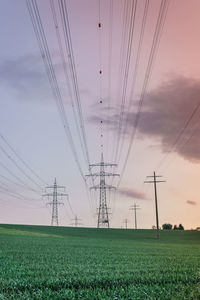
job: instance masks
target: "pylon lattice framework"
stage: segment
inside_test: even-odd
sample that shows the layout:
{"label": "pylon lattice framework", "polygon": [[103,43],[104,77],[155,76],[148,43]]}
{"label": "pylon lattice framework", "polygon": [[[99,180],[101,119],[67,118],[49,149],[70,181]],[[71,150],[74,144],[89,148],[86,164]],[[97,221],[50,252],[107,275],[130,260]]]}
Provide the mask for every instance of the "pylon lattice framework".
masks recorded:
{"label": "pylon lattice framework", "polygon": [[43,196],[46,197],[53,199],[51,201],[46,204],[52,206],[52,214],[51,223],[52,227],[54,225],[58,226],[59,225],[58,214],[58,207],[59,205],[63,205],[65,204],[57,199],[60,197],[67,197],[68,199],[68,194],[61,192],[59,194],[58,190],[63,189],[61,190],[65,191],[65,186],[57,186],[56,177],[53,186],[49,186],[45,188],[47,189],[51,189],[52,191],[52,192],[44,194]]}
{"label": "pylon lattice framework", "polygon": [[76,214],[74,218],[75,219],[72,219],[70,220],[74,222],[69,225],[72,225],[76,227],[79,225],[83,225],[83,223],[78,222],[82,220],[78,218]]}
{"label": "pylon lattice framework", "polygon": [[101,227],[104,228],[109,228],[110,226],[109,220],[109,216],[107,204],[106,191],[108,189],[113,189],[117,188],[111,185],[107,185],[105,180],[106,176],[110,177],[119,176],[119,174],[105,172],[105,167],[113,166],[117,166],[116,164],[106,163],[104,162],[103,153],[101,155],[101,162],[99,163],[94,164],[90,164],[90,167],[100,167],[100,171],[96,173],[92,173],[88,175],[85,176],[87,176],[100,177],[99,184],[92,187],[89,189],[95,189],[95,190],[99,189],[99,206],[97,209],[98,211],[97,228]]}

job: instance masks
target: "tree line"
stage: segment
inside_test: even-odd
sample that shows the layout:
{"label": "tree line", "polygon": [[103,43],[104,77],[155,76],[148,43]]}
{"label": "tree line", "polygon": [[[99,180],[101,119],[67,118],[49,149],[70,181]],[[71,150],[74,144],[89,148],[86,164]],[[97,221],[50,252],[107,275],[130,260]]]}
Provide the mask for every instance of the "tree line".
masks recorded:
{"label": "tree line", "polygon": [[165,230],[173,230],[171,229],[176,230],[184,230],[184,228],[182,224],[177,225],[179,226],[175,225],[173,227],[173,225],[169,223],[166,223],[162,225],[162,229]]}

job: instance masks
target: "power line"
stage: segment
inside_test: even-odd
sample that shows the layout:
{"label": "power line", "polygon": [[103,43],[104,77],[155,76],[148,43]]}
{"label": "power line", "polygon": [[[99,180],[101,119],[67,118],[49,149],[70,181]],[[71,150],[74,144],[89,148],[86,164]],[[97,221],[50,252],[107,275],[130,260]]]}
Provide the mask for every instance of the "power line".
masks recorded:
{"label": "power line", "polygon": [[[103,104],[102,93],[102,47],[101,43],[102,45],[101,39],[102,41],[102,28],[101,11],[101,0],[99,0],[98,3],[98,27],[99,47],[99,71],[98,69],[99,77],[99,99],[98,104],[99,102],[101,106]],[[103,121],[101,118],[100,123],[100,151],[103,151],[104,149],[104,141],[103,136],[104,138],[103,131]],[[93,179],[93,176],[92,177]]]}
{"label": "power line", "polygon": [[[183,148],[188,144],[195,134],[197,128],[199,124],[197,123],[195,127],[194,129],[193,127],[193,131],[185,141],[183,144],[178,146],[180,151],[181,148]],[[175,154],[177,153],[174,152],[173,156],[168,162],[164,169],[165,170],[166,170],[175,158]],[[155,168],[158,170],[159,167]],[[166,160],[166,157],[165,158]],[[164,161],[163,162],[164,164]],[[161,164],[160,165],[161,167]],[[163,168],[162,169],[163,171]]]}
{"label": "power line", "polygon": [[3,168],[13,177],[19,182],[20,182],[21,185],[27,189],[38,194],[39,194],[39,192],[32,188],[19,177],[16,175],[7,167],[1,162],[0,161],[0,166]]}
{"label": "power line", "polygon": [[22,163],[30,172],[40,180],[43,184],[47,185],[47,183],[33,170],[27,162],[25,162],[25,161],[16,151],[10,144],[5,136],[1,135],[3,134],[1,132],[0,135],[1,138],[9,148]]}
{"label": "power line", "polygon": [[64,35],[65,39],[65,44],[68,55],[68,59],[70,64],[70,68],[71,78],[72,78],[74,91],[78,113],[80,124],[83,141],[87,160],[88,165],[89,167],[90,161],[88,148],[85,129],[81,103],[80,99],[80,95],[77,76],[76,71],[73,49],[71,36],[70,27],[67,8],[66,3],[67,2],[63,0],[59,0],[59,5],[62,22]]}
{"label": "power line", "polygon": [[[129,7],[130,2],[132,6],[133,3],[129,1],[124,1],[123,12],[123,19],[122,34],[121,38],[122,42],[121,43],[120,56],[119,69],[118,73],[119,75],[117,87],[119,87],[115,90],[117,91],[115,97],[116,99],[120,97],[121,93],[121,83],[124,82],[125,79],[123,79],[124,73],[125,72],[124,70],[125,58],[124,60],[125,54],[125,47],[127,43],[126,40],[126,36],[129,31],[128,28],[129,12],[131,11],[131,7]],[[115,146],[117,145],[117,137],[114,142],[114,145],[112,153],[111,160],[114,161],[114,159],[116,148]]]}
{"label": "power line", "polygon": [[127,89],[128,80],[129,74],[130,62],[132,50],[133,37],[135,25],[136,16],[137,4],[137,0],[133,1],[132,0],[131,15],[130,26],[128,40],[128,44],[126,58],[125,67],[124,80],[122,94],[122,98],[120,110],[118,126],[117,135],[117,142],[115,154],[114,158],[114,162],[117,163],[117,160],[119,148],[119,142],[121,137],[121,133],[124,115],[125,105]]}
{"label": "power line", "polygon": [[[107,143],[106,154],[108,153],[109,141],[109,121],[110,117],[111,99],[111,75],[112,57],[112,40],[113,22],[113,0],[110,0],[109,11],[109,37],[108,44],[109,48],[108,59],[108,102],[107,109],[108,107],[107,123]],[[107,154],[106,158],[108,156]]]}
{"label": "power line", "polygon": [[193,118],[199,109],[200,105],[200,101],[195,107],[192,112],[189,116],[184,125],[181,129],[178,135],[175,140],[170,149],[163,158],[160,162],[157,167],[157,169],[162,165],[164,161],[168,156],[175,148],[179,141],[183,135],[186,129],[187,129]]}
{"label": "power line", "polygon": [[154,33],[153,40],[149,57],[144,80],[142,89],[139,102],[137,114],[136,114],[133,128],[128,149],[127,154],[125,157],[124,163],[122,168],[120,180],[119,179],[118,186],[120,185],[120,184],[125,171],[130,153],[135,136],[139,121],[140,117],[140,115],[146,93],[147,88],[152,70],[152,66],[155,59],[156,50],[157,50],[160,39],[160,36],[163,28],[167,13],[169,2],[168,0],[162,0],[159,11],[159,14],[157,19],[156,28]]}
{"label": "power line", "polygon": [[[69,93],[75,121],[75,125],[77,130],[80,141],[81,146],[88,168],[89,161],[85,155],[87,151],[88,150],[84,151],[84,146],[82,141],[82,137],[80,131],[76,112],[75,107],[74,98],[73,98],[71,89],[67,67],[65,59],[64,51],[62,45],[61,37],[57,18],[56,13],[54,2],[53,0],[50,0],[51,9],[53,17],[54,25],[56,29],[56,33],[59,47],[60,56],[61,56],[65,79]],[[88,200],[91,209],[92,211],[91,204],[90,196],[88,193],[88,187],[86,182],[84,181],[85,186]],[[66,51],[68,53],[68,57],[71,57],[70,50],[67,45],[68,45],[67,41],[65,41]],[[82,115],[82,111],[79,111],[79,123],[81,123],[80,118],[80,112]],[[63,18],[60,19],[62,19],[63,30],[64,32],[65,26],[64,28]],[[71,209],[73,216],[74,214],[72,210],[69,201],[70,211]],[[63,14],[61,14],[61,7],[60,10],[61,18]],[[67,36],[64,34],[65,39],[67,39]],[[70,32],[70,30],[68,27],[68,31]],[[86,149],[87,147],[87,142],[86,144]],[[79,99],[77,99],[78,103]]]}
{"label": "power line", "polygon": [[36,0],[26,0],[28,10],[31,20],[36,37],[39,47],[49,81],[59,113],[64,129],[66,135],[73,155],[79,171],[83,180],[85,181],[85,179],[80,163],[75,147],[71,132],[67,118],[66,113],[62,99],[55,72],[52,60],[47,41],[42,23]]}
{"label": "power line", "polygon": [[[134,69],[133,78],[131,86],[131,90],[128,105],[127,112],[129,113],[131,110],[132,98],[133,100],[135,86],[137,77],[139,64],[140,60],[141,52],[143,41],[146,24],[147,17],[148,13],[149,5],[149,0],[146,0],[144,10],[142,21],[141,29],[138,46],[136,55],[136,59]],[[125,121],[125,125],[122,134],[122,140],[119,153],[118,162],[119,163],[122,153],[123,146],[124,144],[126,132],[128,124],[128,114]]]}
{"label": "power line", "polygon": [[38,187],[41,188],[42,188],[39,184],[26,173],[18,164],[13,158],[12,156],[8,154],[6,150],[0,145],[0,148],[1,150],[4,154],[15,166],[22,174],[34,184]]}
{"label": "power line", "polygon": [[67,197],[67,201],[71,212],[73,216],[74,215],[75,215],[70,202],[69,199],[69,197]]}
{"label": "power line", "polygon": [[[17,208],[28,209],[32,209],[30,210],[34,209],[38,209],[45,208],[44,206],[30,207],[31,206],[19,205],[17,202],[17,205],[16,205],[12,203],[12,208]],[[7,205],[5,206],[10,206],[10,205],[7,201],[6,202],[4,198],[4,200],[0,199],[0,204],[1,204],[0,206],[2,206],[2,202],[3,202],[3,206]]]}
{"label": "power line", "polygon": [[15,185],[24,189],[25,187],[25,186],[12,180],[9,178],[1,174],[0,173],[0,177],[1,177],[10,183]]}
{"label": "power line", "polygon": [[88,189],[79,159],[75,146],[69,125],[65,109],[63,103],[62,98],[58,84],[54,68],[52,62],[51,56],[46,38],[41,19],[37,5],[37,2],[34,0],[26,0],[29,13],[33,27],[39,47],[44,64],[45,68],[52,91],[58,110],[64,129],[66,135],[73,155],[79,171],[82,178],[84,182],[86,189],[87,195],[88,197]]}
{"label": "power line", "polygon": [[[63,48],[61,38],[58,21],[57,18],[55,6],[53,0],[50,0],[50,3],[55,29],[58,42],[60,55],[61,57],[63,69],[65,77],[65,82],[66,80],[67,87],[69,94],[74,117],[76,129],[80,140],[80,144],[87,164],[88,164],[85,152],[81,134],[80,130],[79,125],[77,114],[75,107],[76,104],[73,97],[68,72],[67,66],[66,62]],[[67,53],[69,52],[67,49]]]}
{"label": "power line", "polygon": [[[129,70],[131,55],[133,36],[135,25],[136,17],[137,1],[133,0],[130,2],[128,1],[124,2],[123,20],[122,41],[120,53],[119,78],[118,86],[120,87],[121,86],[121,82],[123,82],[122,89],[122,94],[121,96],[120,93],[120,89],[118,89],[118,92],[117,97],[120,95],[121,97],[121,104],[119,116],[119,120],[118,124],[117,133],[114,146],[113,149],[112,159],[116,164],[118,155],[120,141],[121,137],[121,132],[123,120],[125,106],[127,87],[128,80]],[[126,43],[126,35],[128,31],[128,39]],[[126,56],[125,56],[125,47],[127,43]],[[129,20],[129,12],[130,14],[130,22],[128,22]],[[123,81],[122,79],[122,73],[124,77]],[[113,179],[112,177],[112,181],[111,185],[113,183]],[[124,68],[123,64],[125,64]]]}
{"label": "power line", "polygon": [[[1,185],[0,189],[4,191],[2,192],[5,193],[11,196],[12,197],[22,200],[37,201],[41,201],[38,199],[36,199],[24,196],[19,193],[11,191],[11,190],[6,187],[2,187]],[[0,182],[0,184],[3,184],[4,186],[4,183]]]}

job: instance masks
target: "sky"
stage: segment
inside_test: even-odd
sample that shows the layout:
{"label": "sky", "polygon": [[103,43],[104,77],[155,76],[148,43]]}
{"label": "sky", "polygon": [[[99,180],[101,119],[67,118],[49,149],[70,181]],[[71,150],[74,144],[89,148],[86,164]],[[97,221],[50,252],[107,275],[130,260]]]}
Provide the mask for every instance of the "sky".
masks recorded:
{"label": "sky", "polygon": [[[200,2],[196,0],[173,0],[169,1],[153,0],[136,2],[129,0],[65,0],[68,17],[75,71],[77,80],[75,93],[70,69],[71,57],[66,48],[59,5],[62,1],[36,1],[51,58],[53,69],[59,89],[68,124],[63,121],[45,69],[45,61],[47,57],[41,54],[31,20],[26,1],[0,0],[0,34],[1,38],[0,65],[0,223],[31,224],[49,225],[51,221],[51,206],[47,204],[50,199],[41,196],[46,193],[45,186],[52,185],[56,177],[58,185],[65,186],[71,206],[65,198],[60,200],[65,204],[59,206],[59,224],[68,227],[76,214],[81,220],[82,226],[96,226],[97,222],[96,208],[98,207],[99,193],[86,188],[81,171],[84,176],[89,174],[88,166],[85,160],[80,140],[81,124],[77,125],[74,116],[78,116],[76,102],[77,90],[90,163],[94,164],[100,162],[102,152],[106,163],[117,163],[118,167],[107,167],[107,171],[117,173],[121,177],[108,178],[108,183],[118,187],[116,193],[108,192],[107,196],[108,204],[111,209],[110,222],[111,227],[125,227],[124,219],[128,219],[128,227],[133,229],[134,223],[133,211],[129,208],[135,202],[140,208],[137,212],[138,228],[150,228],[156,223],[153,184],[144,184],[145,179],[156,171],[166,182],[158,184],[159,223],[183,224],[186,229],[200,227],[200,210],[199,189],[200,161],[199,142],[200,126],[199,117],[200,71],[199,64],[200,42],[198,38]],[[167,4],[151,65],[148,65],[161,3]],[[70,129],[80,168],[70,146],[68,128]],[[139,49],[145,7],[147,12],[143,38]],[[58,24],[55,26],[51,7],[53,3]],[[58,32],[60,35],[64,61],[59,48]],[[87,177],[87,186],[91,186],[91,180]],[[132,10],[135,18],[130,19]],[[97,173],[98,167],[91,170]],[[98,185],[98,177],[94,182]]]}

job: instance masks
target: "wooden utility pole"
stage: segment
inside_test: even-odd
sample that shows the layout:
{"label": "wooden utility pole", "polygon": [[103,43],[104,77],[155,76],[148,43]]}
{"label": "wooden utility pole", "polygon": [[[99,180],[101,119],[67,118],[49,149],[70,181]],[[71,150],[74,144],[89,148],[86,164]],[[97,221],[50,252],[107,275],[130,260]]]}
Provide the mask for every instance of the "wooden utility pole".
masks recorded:
{"label": "wooden utility pole", "polygon": [[157,190],[156,183],[166,182],[167,181],[159,180],[155,180],[159,177],[163,177],[161,176],[156,175],[155,170],[153,176],[147,176],[147,178],[153,178],[153,181],[144,181],[144,183],[154,183],[155,200],[156,216],[156,223],[157,235],[157,239],[159,239],[160,238],[159,225],[158,208],[157,197]]}

